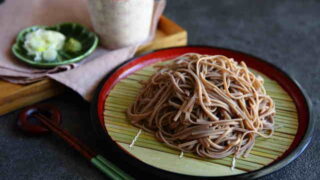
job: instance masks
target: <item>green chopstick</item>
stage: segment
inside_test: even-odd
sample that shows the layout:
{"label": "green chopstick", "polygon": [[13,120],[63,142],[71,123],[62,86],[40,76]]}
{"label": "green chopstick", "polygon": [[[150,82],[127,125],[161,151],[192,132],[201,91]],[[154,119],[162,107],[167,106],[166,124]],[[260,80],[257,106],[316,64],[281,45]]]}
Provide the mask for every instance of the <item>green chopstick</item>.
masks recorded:
{"label": "green chopstick", "polygon": [[102,156],[96,153],[87,146],[80,141],[75,137],[70,134],[65,130],[64,130],[57,125],[53,123],[50,119],[40,113],[34,115],[34,117],[38,119],[41,123],[47,127],[53,132],[67,142],[72,147],[79,152],[86,158],[96,167],[100,170],[106,175],[112,179],[117,180],[133,180],[134,178],[130,176],[107,160]]}
{"label": "green chopstick", "polygon": [[130,176],[120,169],[107,160],[102,156],[101,155],[97,155],[91,159],[91,162],[100,170],[105,174],[112,179],[117,180],[133,180],[134,178]]}

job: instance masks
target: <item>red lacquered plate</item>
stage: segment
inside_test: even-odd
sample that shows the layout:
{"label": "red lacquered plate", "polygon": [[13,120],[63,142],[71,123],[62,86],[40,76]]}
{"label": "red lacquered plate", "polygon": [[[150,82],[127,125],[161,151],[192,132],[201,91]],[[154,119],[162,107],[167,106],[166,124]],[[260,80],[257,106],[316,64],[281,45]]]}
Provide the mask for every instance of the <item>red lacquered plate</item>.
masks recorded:
{"label": "red lacquered plate", "polygon": [[[305,92],[297,83],[281,70],[273,65],[261,59],[248,54],[232,50],[220,48],[204,46],[187,46],[160,50],[146,54],[142,56],[131,59],[126,63],[121,65],[108,75],[101,83],[96,95],[91,111],[93,123],[97,131],[100,138],[100,144],[105,147],[106,155],[113,162],[137,178],[152,177],[179,179],[208,178],[253,178],[260,177],[280,169],[288,164],[300,155],[308,145],[312,136],[314,121],[311,116],[311,104]],[[244,61],[248,67],[265,78],[267,92],[276,102],[276,111],[277,109],[276,122],[282,127],[277,130],[274,139],[268,140],[261,140],[255,146],[252,153],[252,157],[248,159],[240,159],[239,163],[236,167],[237,171],[230,171],[226,170],[230,159],[227,158],[219,161],[212,161],[199,159],[193,161],[192,157],[187,156],[185,161],[172,160],[172,155],[177,153],[164,148],[152,139],[152,135],[146,134],[137,144],[138,148],[134,151],[127,148],[127,145],[134,136],[132,132],[137,130],[129,124],[129,120],[125,120],[124,111],[127,105],[132,101],[132,97],[125,99],[130,93],[134,98],[134,92],[138,91],[136,83],[139,79],[139,75],[150,69],[156,63],[173,59],[186,53],[195,53],[213,55],[224,55],[239,61]],[[206,167],[200,162],[204,161],[212,163],[206,168],[213,167],[214,174],[206,173],[201,174],[199,167]],[[163,161],[150,158],[148,153],[158,156],[168,161]],[[180,162],[191,163],[184,170]],[[191,164],[201,163],[194,167]],[[120,91],[125,88],[129,88],[122,92]],[[177,164],[174,166],[170,165],[173,163]],[[118,103],[122,101],[126,103]]]}

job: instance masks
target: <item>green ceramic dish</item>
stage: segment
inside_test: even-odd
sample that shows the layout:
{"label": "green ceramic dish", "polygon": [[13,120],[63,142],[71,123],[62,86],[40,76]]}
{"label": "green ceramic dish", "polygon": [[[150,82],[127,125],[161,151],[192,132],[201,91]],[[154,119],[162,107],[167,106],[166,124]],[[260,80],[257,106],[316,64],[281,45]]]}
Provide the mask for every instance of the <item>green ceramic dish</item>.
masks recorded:
{"label": "green ceramic dish", "polygon": [[[22,61],[36,67],[44,68],[48,68],[57,66],[62,65],[74,63],[78,62],[91,54],[96,48],[98,43],[98,39],[97,35],[81,25],[76,23],[64,23],[53,26],[35,26],[29,27],[21,31],[18,35],[15,43],[12,47],[12,51],[15,56]],[[80,51],[75,53],[66,51],[63,49],[59,50],[57,60],[49,62],[44,60],[34,61],[34,55],[28,55],[27,50],[23,47],[24,43],[26,34],[33,31],[38,30],[36,29],[43,28],[47,30],[52,30],[60,32],[66,36],[66,42],[69,38],[73,38],[77,40],[81,43],[82,47]]]}

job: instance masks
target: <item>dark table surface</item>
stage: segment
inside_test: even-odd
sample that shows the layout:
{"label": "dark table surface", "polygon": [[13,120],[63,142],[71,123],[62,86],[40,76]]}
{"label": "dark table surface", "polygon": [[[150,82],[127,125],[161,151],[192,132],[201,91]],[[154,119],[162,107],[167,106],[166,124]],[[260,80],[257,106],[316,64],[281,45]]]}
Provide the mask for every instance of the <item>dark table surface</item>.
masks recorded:
{"label": "dark table surface", "polygon": [[[313,105],[315,121],[319,121],[320,105],[320,98],[319,94],[320,84],[320,0],[308,1],[289,1],[270,0],[266,1],[234,0],[221,1],[205,0],[197,1],[191,0],[169,1],[164,14],[188,30],[189,44],[204,44],[240,50],[260,57],[280,67],[299,82],[309,95]],[[76,152],[58,138],[52,135],[40,137],[27,137],[17,130],[15,124],[19,110],[0,117],[0,179],[20,180],[33,179],[105,179],[104,175],[98,171]],[[96,136],[91,126],[89,112],[89,104],[83,101],[79,96],[71,92],[44,102],[56,105],[62,110],[63,118],[63,127],[92,147],[100,152],[104,152],[95,140]],[[320,175],[320,133],[319,124],[315,128],[314,137],[310,145],[302,155],[286,167],[274,173],[264,177],[261,179],[317,179]]]}

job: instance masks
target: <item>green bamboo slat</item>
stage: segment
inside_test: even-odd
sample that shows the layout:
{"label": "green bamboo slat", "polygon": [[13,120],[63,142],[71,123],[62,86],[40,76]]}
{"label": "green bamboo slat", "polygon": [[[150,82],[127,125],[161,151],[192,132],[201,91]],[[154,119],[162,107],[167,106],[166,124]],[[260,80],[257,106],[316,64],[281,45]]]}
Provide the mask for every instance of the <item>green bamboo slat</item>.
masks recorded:
{"label": "green bamboo slat", "polygon": [[296,124],[292,124],[284,123],[280,121],[276,121],[275,125],[278,126],[280,126],[275,129],[282,128],[284,127],[285,128],[297,129],[298,125]]}
{"label": "green bamboo slat", "polygon": [[130,92],[134,93],[138,94],[139,90],[139,88],[134,88],[129,85],[125,84],[121,85],[123,86],[118,86],[114,88],[116,90],[125,92],[132,91]]}
{"label": "green bamboo slat", "polygon": [[[255,74],[261,75],[265,80],[264,85],[268,94],[272,97],[276,105],[275,130],[274,135],[270,138],[266,138],[258,137],[252,150],[249,157],[237,159],[236,168],[245,171],[252,171],[263,167],[271,163],[285,152],[290,146],[293,141],[299,125],[296,107],[291,97],[286,92],[277,82],[254,70],[253,70]],[[105,109],[104,113],[106,126],[111,137],[116,141],[120,143],[130,144],[137,133],[138,129],[132,126],[126,116],[125,113],[127,109],[134,101],[142,86],[139,82],[142,80],[147,80],[156,71],[151,65],[145,68],[136,72],[117,83],[105,101]],[[180,152],[169,148],[155,139],[154,135],[143,131],[134,145],[136,146],[150,149],[155,152],[163,152],[173,154],[179,156]],[[232,156],[221,159],[215,159],[201,158],[193,154],[185,153],[184,157],[192,158],[215,164],[223,165],[227,168],[231,167],[232,160]]]}
{"label": "green bamboo slat", "polygon": [[[287,145],[287,144],[289,145],[291,143],[292,139],[287,138],[289,139],[282,138],[286,135],[289,135],[285,133],[280,134],[282,135],[275,135],[271,138],[265,139],[264,137],[263,140],[266,141],[275,141],[280,143],[278,144],[283,144]],[[105,121],[108,122],[110,124],[115,124],[120,126],[124,126],[125,127],[129,125],[123,125],[124,120],[123,122],[117,122],[111,121],[108,119]],[[257,140],[260,140],[260,136]],[[275,131],[278,133],[280,132]],[[129,126],[130,128],[132,127],[130,126]]]}
{"label": "green bamboo slat", "polygon": [[267,95],[268,93],[271,97],[276,98],[279,100],[285,101],[288,102],[293,102],[293,100],[289,97],[291,96],[285,96],[285,94],[280,94],[276,92],[270,91],[267,90]]}
{"label": "green bamboo slat", "polygon": [[275,159],[279,156],[276,154],[277,155],[273,154],[270,154],[263,152],[255,150],[254,150],[250,153],[252,154],[263,157],[274,159]]}
{"label": "green bamboo slat", "polygon": [[[275,120],[276,124],[278,121],[279,123],[291,125],[298,126],[298,122],[297,119],[287,119],[279,117],[276,116]],[[110,108],[113,108],[113,106],[110,106]]]}
{"label": "green bamboo slat", "polygon": [[258,138],[256,139],[256,143],[263,142],[268,142],[277,144],[281,145],[285,147],[288,147],[291,143],[291,141],[289,140],[285,140],[277,139],[277,137],[273,137],[271,138],[266,138],[268,139],[262,138]]}
{"label": "green bamboo slat", "polygon": [[282,152],[271,150],[266,149],[258,147],[253,147],[253,149],[251,150],[258,152],[264,153],[269,155],[273,157],[279,157],[282,153]]}
{"label": "green bamboo slat", "polygon": [[[248,171],[248,170],[252,169],[256,169],[260,168],[264,166],[264,164],[253,162],[248,161],[250,156],[245,160],[245,161],[241,159],[237,159],[236,168],[239,169]],[[141,147],[153,149],[158,151],[165,152],[177,155],[178,158],[179,154],[179,153],[168,150],[168,148],[164,146],[162,147],[155,146],[144,141],[140,141],[135,143],[135,145]],[[192,154],[188,153],[184,153],[186,154],[183,156],[190,157],[197,159],[200,159],[206,162],[209,162],[217,164],[222,165],[230,166],[232,162],[232,157],[228,158],[211,160],[204,160],[203,158],[197,157]],[[128,144],[128,143],[130,140],[131,139],[127,136],[120,134],[113,134],[115,138],[115,140],[117,140],[120,142]],[[272,162],[272,160],[268,160],[268,162]]]}
{"label": "green bamboo slat", "polygon": [[128,79],[124,79],[118,84],[122,85],[120,84],[126,85],[130,85],[132,89],[133,88],[141,88],[142,85],[137,81],[133,81]]}
{"label": "green bamboo slat", "polygon": [[[116,118],[112,119],[114,118],[109,116],[106,118],[106,122],[107,120],[109,124],[119,125],[117,126],[119,126],[132,128],[132,125],[128,124],[126,119],[122,119]],[[287,143],[291,143],[291,141],[292,140],[281,137],[275,135],[270,138],[268,138],[258,137],[257,140],[260,140],[261,139],[265,141],[266,139],[269,140],[273,140],[278,142],[282,141],[280,142]],[[276,132],[278,132],[277,130]]]}
{"label": "green bamboo slat", "polygon": [[148,71],[144,70],[142,71],[138,71],[133,74],[144,76],[150,77],[151,75],[155,73],[155,71]]}
{"label": "green bamboo slat", "polygon": [[121,104],[124,105],[128,105],[132,104],[132,103],[135,98],[126,98],[125,100],[121,100],[121,101],[117,98],[119,97],[115,97],[109,96],[107,101],[109,101],[111,103]]}
{"label": "green bamboo slat", "polygon": [[[277,158],[276,156],[272,156],[272,159],[271,158],[265,158],[261,155],[260,158],[255,158],[258,156],[253,156],[254,152],[247,158],[242,158],[237,160],[237,168],[244,169],[243,165],[253,166],[251,168],[255,169],[257,164],[258,165],[266,165],[272,162],[274,160],[271,160]],[[135,145],[138,146],[154,149],[160,151],[176,154],[178,157],[179,153],[179,152],[169,149],[167,147],[160,143],[154,140],[147,140],[142,138],[136,142]],[[116,141],[118,140],[123,143],[130,144],[132,140],[132,135],[122,134],[124,133],[118,132],[114,132],[117,130],[111,129],[110,128],[109,133]],[[224,165],[228,165],[229,166],[232,161],[231,157],[227,158],[225,158],[220,160],[218,159],[214,160],[208,159],[201,159],[208,162],[214,162],[218,164]],[[186,156],[195,156],[190,154]]]}
{"label": "green bamboo slat", "polygon": [[117,91],[113,91],[108,95],[111,96],[123,96],[132,97],[136,97],[138,93],[139,92],[133,92],[129,90],[115,90]]}
{"label": "green bamboo slat", "polygon": [[150,78],[147,76],[143,76],[135,74],[131,75],[127,78],[129,79],[138,81],[143,80],[147,80]]}
{"label": "green bamboo slat", "polygon": [[[122,148],[133,153],[139,159],[143,159],[143,162],[147,164],[152,164],[156,167],[162,169],[172,172],[180,172],[183,174],[189,174],[195,176],[219,176],[223,175],[227,173],[233,175],[244,173],[244,171],[237,169],[231,170],[230,168],[226,170],[225,166],[209,162],[205,162],[201,160],[184,156],[183,158],[178,158],[176,154],[170,154],[156,150],[157,156],[154,157],[155,151],[150,149],[136,146],[133,148],[129,148],[127,144],[123,143],[118,143]],[[150,157],[148,159],[142,158],[146,156]],[[193,166],[188,166],[191,162]]]}
{"label": "green bamboo slat", "polygon": [[127,107],[122,105],[112,104],[113,105],[109,104],[111,105],[107,105],[106,104],[105,109],[111,108],[110,109],[117,111],[122,112],[127,109]]}
{"label": "green bamboo slat", "polygon": [[297,110],[295,108],[295,104],[292,103],[292,102],[284,100],[279,99],[275,99],[274,101],[276,104],[276,106],[286,106],[290,107],[291,110]]}
{"label": "green bamboo slat", "polygon": [[[278,155],[278,153],[272,153],[274,151],[273,148],[275,146],[267,147],[268,148],[263,147],[264,145],[265,144],[258,143],[256,143],[262,146],[260,146],[258,146],[253,149],[253,152],[257,151],[258,152],[266,152],[272,155]],[[131,133],[133,133],[136,131],[132,129],[128,130],[127,129],[123,127],[119,128],[114,128],[114,124],[109,124],[108,126],[109,130],[113,130],[116,131],[120,130],[122,131],[118,133],[127,134],[134,135]],[[151,135],[142,135],[142,137],[140,138],[144,139],[155,140],[155,138]],[[279,143],[280,148],[284,149],[288,146],[288,142],[286,145],[286,142],[282,142],[281,144]],[[273,140],[269,140],[271,139],[267,140],[264,140],[268,142],[273,142]],[[276,152],[277,152],[280,150],[276,150]],[[261,149],[260,147],[261,147],[263,148]],[[267,156],[265,157],[270,157],[268,156]],[[258,140],[257,142],[259,142]]]}
{"label": "green bamboo slat", "polygon": [[[135,135],[137,131],[137,129],[128,129],[124,127],[117,127],[116,125],[110,124],[109,123],[108,130],[109,131],[111,131],[119,133],[123,135],[127,135],[131,137]],[[142,136],[141,134],[140,140],[153,140],[155,142],[151,142],[152,143],[159,144],[159,142],[155,141],[154,140],[156,139],[151,135],[149,134],[143,134]],[[265,151],[261,151],[260,148],[255,148],[251,151],[254,152],[251,154],[254,154],[256,152],[267,152]],[[286,147],[284,146],[279,146],[275,148],[279,148],[282,149]],[[268,156],[273,158],[271,159],[275,159],[279,156],[270,156]],[[261,144],[257,142],[257,144],[261,145]],[[264,146],[264,144],[262,144],[262,146]],[[132,140],[131,138],[130,143]]]}
{"label": "green bamboo slat", "polygon": [[[173,150],[160,143],[159,142],[159,145],[152,144],[157,141],[138,140],[135,144],[137,146],[148,148],[164,152],[175,154],[179,157],[180,152],[176,151]],[[245,161],[242,159],[238,159],[236,164],[236,168],[238,168],[242,170],[246,170],[259,168],[263,167],[263,165],[256,163]],[[199,157],[195,157],[194,155],[189,153],[185,153],[185,156],[190,157],[198,158],[205,161],[210,162],[216,163],[218,164],[230,166],[232,161],[232,158],[217,159],[203,159]],[[132,137],[125,134],[118,133],[114,133],[113,130],[110,130],[110,135],[112,135],[116,141],[122,142],[123,143],[130,144],[132,140]]]}
{"label": "green bamboo slat", "polygon": [[[265,146],[272,149],[284,149],[286,150],[288,146],[287,145],[277,144],[272,143],[272,139],[267,139],[264,141],[257,140],[255,144],[259,147],[263,147]],[[107,126],[108,130],[122,130],[120,131],[124,134],[132,135],[134,138],[136,130],[131,129],[130,126],[128,126],[126,127],[113,124],[110,124],[110,122]],[[140,137],[138,138],[144,139],[145,135],[144,137]],[[151,137],[153,136],[148,136]]]}
{"label": "green bamboo slat", "polygon": [[[137,131],[137,129],[132,129],[134,128],[129,129],[129,130],[123,127],[119,127],[113,128],[118,125],[110,124],[108,125],[107,126],[108,130],[115,132],[117,132],[121,134],[126,134],[130,136],[130,137],[135,135]],[[140,135],[141,140],[142,139],[151,140],[155,140],[155,138],[154,136],[149,134],[150,133],[144,133]],[[268,151],[264,149],[262,149],[258,147],[254,147],[253,150],[253,152],[266,152],[270,154],[271,155],[278,155],[278,153],[271,153],[274,151]],[[273,159],[275,159],[279,156],[272,156]],[[158,144],[160,142],[155,141],[154,143]],[[132,139],[131,140],[132,142]]]}
{"label": "green bamboo slat", "polygon": [[[291,140],[283,138],[283,137],[274,136],[270,138],[268,138],[258,137],[256,140],[257,144],[259,142],[277,142],[277,144],[286,146],[291,144]],[[110,121],[112,122],[108,122],[107,127],[110,128],[114,127],[120,129],[122,129],[124,133],[128,131],[135,132],[136,130],[132,128],[133,127],[129,124],[126,124],[122,122],[118,122]],[[153,135],[151,134],[147,134],[151,137],[153,137]]]}
{"label": "green bamboo slat", "polygon": [[297,113],[291,112],[290,113],[288,112],[276,109],[277,116],[278,115],[283,117],[292,118],[296,118],[297,120]]}
{"label": "green bamboo slat", "polygon": [[127,89],[121,88],[123,89],[115,89],[115,91],[110,92],[109,96],[113,96],[116,97],[121,96],[123,98],[133,98],[131,97],[135,98],[138,94],[138,90],[136,91],[131,90],[133,89]]}
{"label": "green bamboo slat", "polygon": [[290,124],[298,124],[298,118],[296,117],[287,117],[283,115],[282,116],[278,113],[277,112],[276,117],[275,119],[280,121],[287,122]]}
{"label": "green bamboo slat", "polygon": [[298,122],[298,118],[296,117],[287,117],[285,114],[281,115],[280,116],[279,111],[277,111],[276,114],[277,117],[275,118],[283,122],[286,122],[290,124],[297,124]]}
{"label": "green bamboo slat", "polygon": [[[123,116],[123,115],[119,113],[118,116],[114,115],[113,116],[108,114],[108,115],[105,116],[106,119],[105,120],[109,123],[118,123],[118,125],[125,124],[123,125],[128,126],[128,123],[126,118],[125,117],[121,117],[119,116]],[[277,138],[278,138],[279,135],[279,138],[283,137],[287,137],[290,133],[291,132],[287,133],[286,130],[284,133],[282,130],[282,132],[278,130],[276,130],[274,136],[272,137]],[[295,129],[291,130],[289,131],[295,131]],[[130,127],[132,126],[130,125],[129,125]]]}
{"label": "green bamboo slat", "polygon": [[[270,138],[267,138],[268,139],[275,140],[273,141],[288,143],[288,144],[292,142],[292,139],[288,138],[286,138],[279,136],[275,135]],[[266,138],[260,137],[256,138],[259,140],[260,139],[265,140]]]}
{"label": "green bamboo slat", "polygon": [[279,110],[281,110],[285,112],[291,113],[291,112],[295,113],[296,111],[291,109],[293,108],[288,106],[282,105],[276,105],[276,109]]}
{"label": "green bamboo slat", "polygon": [[264,85],[266,88],[269,87],[270,87],[269,90],[274,90],[278,92],[281,92],[285,94],[287,93],[281,88],[282,87],[275,82],[273,81],[266,81],[265,80]]}
{"label": "green bamboo slat", "polygon": [[286,128],[297,129],[298,127],[298,125],[293,123],[291,124],[288,122],[283,122],[279,120],[277,121],[276,119],[275,122],[276,120],[275,125],[275,131],[279,130],[277,129]]}
{"label": "green bamboo slat", "polygon": [[111,105],[109,106],[105,106],[105,109],[109,111],[122,112],[126,110],[126,108],[122,108],[126,106],[118,105],[113,105],[115,106]]}
{"label": "green bamboo slat", "polygon": [[278,136],[289,139],[293,139],[296,137],[293,135],[287,134],[276,131],[274,132],[274,136]]}

